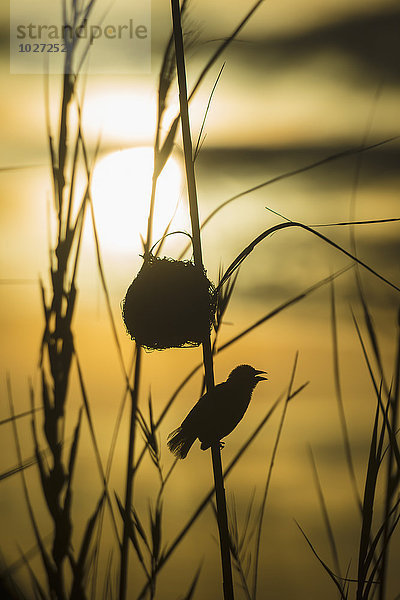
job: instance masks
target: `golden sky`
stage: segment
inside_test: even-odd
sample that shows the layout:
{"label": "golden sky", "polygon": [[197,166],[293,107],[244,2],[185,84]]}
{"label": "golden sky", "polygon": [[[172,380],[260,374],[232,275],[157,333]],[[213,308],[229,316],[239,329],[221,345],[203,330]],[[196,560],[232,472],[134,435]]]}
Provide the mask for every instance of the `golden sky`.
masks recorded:
{"label": "golden sky", "polygon": [[[311,164],[337,152],[394,138],[400,131],[399,37],[396,28],[400,15],[397,3],[383,0],[301,1],[265,2],[211,72],[191,105],[193,139],[197,139],[209,96],[221,66],[226,63],[212,101],[205,128],[206,137],[196,164],[201,218],[228,198],[278,175]],[[344,455],[334,387],[329,286],[325,286],[269,321],[215,358],[216,381],[223,381],[236,364],[247,363],[268,371],[270,379],[257,388],[245,420],[227,441],[222,457],[226,464],[288,383],[296,351],[300,356],[296,384],[311,383],[290,406],[273,477],[263,539],[262,585],[275,598],[335,598],[335,592],[292,521],[299,521],[328,559],[328,548],[307,449],[312,446],[341,549],[344,569],[357,550],[357,519]],[[0,126],[0,420],[9,415],[5,377],[10,374],[17,411],[28,409],[28,378],[32,378],[39,397],[38,352],[44,325],[38,282],[40,276],[49,290],[48,265],[49,230],[54,237],[50,173],[45,123],[44,84],[42,75],[11,75],[9,69],[7,9],[1,4]],[[168,2],[152,1],[152,72],[86,76],[82,126],[91,153],[100,137],[100,152],[92,190],[113,314],[126,365],[134,348],[122,324],[120,302],[141,264],[140,234],[144,232],[149,182],[145,180],[155,125],[157,79],[163,47],[170,30]],[[226,268],[246,244],[282,218],[265,210],[267,206],[290,219],[312,224],[348,221],[353,200],[357,220],[399,218],[399,142],[394,140],[360,158],[347,156],[244,196],[223,209],[203,231],[204,256],[209,278],[217,282],[220,263]],[[287,230],[276,234],[253,252],[243,265],[221,336],[223,342],[350,261],[304,231]],[[105,461],[124,386],[96,264],[92,231],[87,218],[78,279],[78,303],[73,325],[77,348],[84,371],[102,455]],[[353,270],[336,280],[340,361],[345,406],[361,491],[375,399],[352,321],[351,308],[362,321]],[[197,566],[205,559],[198,597],[205,597],[219,582],[217,530],[209,508],[161,577],[160,600],[168,600],[184,593]],[[204,0],[191,3],[188,26],[196,32],[188,57],[188,80],[191,85],[219,39],[228,35],[252,3]],[[195,446],[187,460],[178,465],[165,499],[166,511],[165,536],[171,539],[211,485],[209,457]],[[181,379],[202,359],[199,348],[145,354],[141,404],[145,410],[150,389],[157,415]],[[259,501],[279,420],[276,414],[226,483],[230,504],[233,494],[243,515],[254,488]],[[399,286],[399,225],[395,223],[357,227],[356,234],[360,258]],[[16,475],[0,483],[0,526],[3,532],[2,549],[8,561],[18,558],[18,545],[27,550],[34,542]],[[374,314],[389,380],[394,359],[398,293],[368,273],[362,279]],[[173,229],[189,229],[180,135],[166,182],[158,200],[155,240],[177,207]],[[85,424],[75,494],[76,538],[98,496],[100,484]],[[165,444],[168,432],[178,425],[199,396],[200,375],[178,398],[159,431],[165,468],[172,463]],[[111,485],[122,496],[129,418],[126,410],[117,448]],[[137,483],[137,503],[143,510],[158,481],[149,461]],[[11,430],[3,426],[0,432],[1,473],[17,464]],[[61,78],[50,76],[50,108],[53,131],[57,129]],[[41,501],[37,475],[31,467],[29,478],[37,512],[46,530],[50,527]],[[70,394],[70,432],[81,401],[75,372]],[[349,230],[331,227],[320,231],[349,249]],[[164,252],[177,257],[187,240],[175,235],[166,244]],[[21,423],[24,456],[33,454],[29,423]],[[165,128],[178,111],[176,88],[170,93]],[[398,540],[393,557],[400,556]]]}

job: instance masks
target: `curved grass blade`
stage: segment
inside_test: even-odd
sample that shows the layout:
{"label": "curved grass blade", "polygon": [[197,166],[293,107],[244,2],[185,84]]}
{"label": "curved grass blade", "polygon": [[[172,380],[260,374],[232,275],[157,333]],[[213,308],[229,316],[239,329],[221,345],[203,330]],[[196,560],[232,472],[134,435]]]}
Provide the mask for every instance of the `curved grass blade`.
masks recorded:
{"label": "curved grass blade", "polygon": [[336,543],[326,503],[321,484],[315,460],[311,447],[309,447],[309,452],[310,460],[314,476],[314,479],[316,487],[322,514],[325,527],[327,533],[334,566],[339,579],[342,579],[338,552]]}
{"label": "curved grass blade", "polygon": [[328,566],[321,558],[316,551],[314,547],[309,539],[301,527],[299,523],[295,520],[297,526],[304,537],[311,550],[317,559],[328,574],[331,579],[339,591],[341,600],[346,600],[346,596],[342,587],[338,580],[338,578]]}
{"label": "curved grass blade", "polygon": [[382,281],[400,293],[400,288],[375,271],[365,263],[337,244],[319,232],[304,224],[303,223],[291,221],[292,222],[284,222],[271,227],[255,238],[233,261],[226,271],[219,285],[221,286],[234,272],[249,255],[253,251],[256,246],[269,236],[278,231],[284,229],[291,227],[298,227],[313,234],[347,256],[367,270]]}
{"label": "curved grass blade", "polygon": [[367,580],[367,559],[371,538],[373,513],[374,511],[377,482],[381,456],[380,455],[378,438],[379,434],[378,428],[379,424],[379,403],[376,409],[375,418],[370,446],[370,448],[366,478],[364,490],[364,496],[362,510],[362,525],[360,537],[359,549],[357,599],[360,600],[364,597],[363,591]]}
{"label": "curved grass blade", "polygon": [[[400,136],[395,136],[362,148],[358,147],[354,148],[330,155],[322,159],[299,168],[288,171],[277,176],[273,177],[234,195],[223,202],[212,211],[204,220],[201,225],[201,230],[208,224],[210,220],[224,208],[236,200],[273,184],[306,172],[323,165],[336,160],[378,148],[384,145],[392,142],[398,140]],[[191,246],[187,245],[182,252],[179,258],[181,260]]]}
{"label": "curved grass blade", "polygon": [[265,0],[258,0],[248,12],[239,24],[233,31],[222,43],[217,49],[213,55],[209,60],[203,69],[199,77],[188,98],[188,101],[190,101],[196,92],[205,76],[216,61],[223,52],[237,36],[259,7],[263,2]]}
{"label": "curved grass blade", "polygon": [[285,399],[284,406],[273,448],[267,475],[263,496],[259,513],[256,539],[255,546],[255,555],[254,562],[253,583],[252,592],[253,600],[256,600],[258,579],[258,571],[260,552],[262,528],[265,512],[265,510],[272,473],[281,435],[289,401],[292,395],[292,391],[298,360],[298,353],[297,351],[295,358],[288,389]]}
{"label": "curved grass blade", "polygon": [[388,432],[389,438],[392,442],[391,446],[396,460],[398,471],[400,474],[400,450],[398,445],[396,436],[393,432],[392,426],[388,417],[387,411],[383,405],[381,397],[381,391],[378,386],[374,376],[371,364],[360,329],[354,314],[352,314],[353,320],[355,326],[369,374],[382,415],[384,419],[385,425]]}
{"label": "curved grass blade", "polygon": [[[258,0],[230,35],[225,39],[223,41],[206,64],[199,76],[194,86],[187,99],[189,103],[195,94],[204,78],[223,52],[231,43],[255,12],[264,0]],[[181,116],[180,112],[173,122],[162,146],[157,154],[157,157],[155,167],[155,174],[159,175],[172,151],[177,130]],[[181,15],[184,8],[185,2],[183,2],[181,8]]]}
{"label": "curved grass blade", "polygon": [[193,160],[195,161],[197,159],[202,143],[202,136],[207,118],[215,91],[225,66],[224,62],[219,72],[210,94],[202,122],[195,149],[194,154]]}

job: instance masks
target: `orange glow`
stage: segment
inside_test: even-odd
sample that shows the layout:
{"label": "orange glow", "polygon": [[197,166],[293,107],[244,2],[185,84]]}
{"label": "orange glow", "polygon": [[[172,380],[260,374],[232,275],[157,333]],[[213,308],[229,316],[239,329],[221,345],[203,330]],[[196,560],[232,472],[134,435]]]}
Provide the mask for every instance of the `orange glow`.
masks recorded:
{"label": "orange glow", "polygon": [[[113,153],[100,160],[94,171],[92,185],[92,194],[95,210],[96,220],[101,240],[107,250],[114,252],[128,250],[140,243],[140,235],[146,237],[147,219],[150,198],[153,167],[153,150],[149,147],[139,147]],[[176,160],[171,157],[158,181],[153,232],[155,241],[162,236],[163,232],[178,206],[181,188],[181,170]],[[174,222],[183,221],[179,210]]]}

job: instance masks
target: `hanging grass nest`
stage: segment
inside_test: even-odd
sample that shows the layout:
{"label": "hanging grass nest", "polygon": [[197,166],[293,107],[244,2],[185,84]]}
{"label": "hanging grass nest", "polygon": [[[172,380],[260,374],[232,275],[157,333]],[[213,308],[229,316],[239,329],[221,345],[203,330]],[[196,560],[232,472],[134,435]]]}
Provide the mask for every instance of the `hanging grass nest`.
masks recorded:
{"label": "hanging grass nest", "polygon": [[145,261],[140,271],[129,287],[122,303],[122,316],[128,333],[138,344],[148,349],[161,349],[197,346],[201,344],[209,333],[214,321],[216,306],[216,291],[213,283],[209,281],[204,270],[197,267],[190,261],[181,261],[168,258],[159,258],[151,255]]}

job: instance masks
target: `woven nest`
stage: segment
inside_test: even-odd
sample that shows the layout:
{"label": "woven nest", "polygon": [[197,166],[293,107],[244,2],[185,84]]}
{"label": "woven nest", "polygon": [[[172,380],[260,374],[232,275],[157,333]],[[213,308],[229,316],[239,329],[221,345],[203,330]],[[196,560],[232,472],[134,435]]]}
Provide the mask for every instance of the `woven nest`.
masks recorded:
{"label": "woven nest", "polygon": [[128,333],[138,344],[148,349],[162,349],[182,347],[198,346],[210,332],[214,319],[216,307],[216,293],[214,285],[207,278],[204,270],[197,267],[190,261],[179,261],[168,258],[159,258],[151,256],[144,263],[137,276],[131,284],[122,303],[122,316]]}

